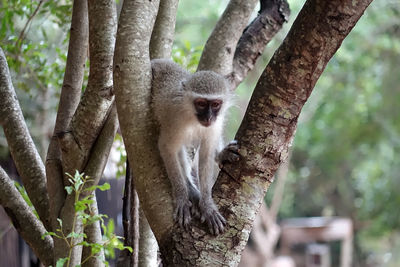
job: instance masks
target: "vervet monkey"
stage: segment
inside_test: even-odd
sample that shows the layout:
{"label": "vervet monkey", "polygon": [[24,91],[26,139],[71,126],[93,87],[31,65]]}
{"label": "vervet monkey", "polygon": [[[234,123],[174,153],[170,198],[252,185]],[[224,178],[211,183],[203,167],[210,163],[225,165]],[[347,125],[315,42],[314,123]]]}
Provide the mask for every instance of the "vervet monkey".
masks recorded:
{"label": "vervet monkey", "polygon": [[[158,142],[158,147],[171,183],[174,196],[175,207],[174,218],[182,228],[188,229],[192,216],[201,218],[202,222],[207,222],[210,232],[215,235],[222,233],[226,222],[224,218],[219,212],[212,198],[211,192],[215,179],[214,174],[215,162],[220,163],[224,161],[239,161],[238,147],[236,143],[232,143],[223,149],[222,137],[223,125],[227,110],[231,104],[232,93],[229,89],[227,80],[223,76],[211,71],[201,71],[191,74],[172,61],[164,59],[156,59],[151,61],[152,73],[152,101],[154,114],[160,126],[160,134]],[[188,153],[193,148],[196,152],[195,157],[190,157]]]}

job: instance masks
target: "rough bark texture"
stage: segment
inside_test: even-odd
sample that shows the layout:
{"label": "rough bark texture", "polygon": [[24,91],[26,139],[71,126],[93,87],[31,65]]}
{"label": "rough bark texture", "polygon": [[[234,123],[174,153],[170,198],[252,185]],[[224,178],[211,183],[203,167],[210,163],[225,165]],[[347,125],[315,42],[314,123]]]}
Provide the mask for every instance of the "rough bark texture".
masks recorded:
{"label": "rough bark texture", "polygon": [[85,64],[87,58],[88,42],[88,18],[87,1],[74,1],[73,7],[67,60],[63,83],[54,131],[49,145],[46,162],[47,187],[51,201],[50,204],[50,212],[52,229],[56,229],[58,225],[57,218],[64,202],[66,193],[64,189],[62,165],[61,164],[61,152],[59,147],[57,134],[65,132],[78,105],[81,95]]}
{"label": "rough bark texture", "polygon": [[258,15],[245,30],[239,41],[235,51],[233,62],[233,70],[231,75],[233,79],[232,84],[233,88],[236,88],[243,80],[254,66],[258,58],[262,53],[264,51],[265,47],[282,27],[283,23],[288,21],[288,19],[290,12],[288,4],[285,0],[262,0],[261,7]]}
{"label": "rough bark texture", "polygon": [[[89,19],[89,42],[90,70],[88,84],[81,101],[71,121],[68,131],[59,135],[59,140],[63,155],[63,168],[64,172],[74,173],[77,170],[82,170],[87,163],[89,152],[102,128],[113,100],[113,91],[112,72],[116,27],[116,16],[115,1],[107,0],[98,1],[88,1]],[[65,176],[65,185],[68,181]]]}
{"label": "rough bark texture", "polygon": [[0,124],[3,128],[10,152],[28,195],[46,228],[50,230],[49,207],[49,200],[46,188],[46,178],[44,165],[30,135],[15,93],[6,59],[2,49],[0,49]]}
{"label": "rough bark texture", "polygon": [[231,0],[210,36],[205,46],[199,63],[198,70],[211,70],[224,75],[229,74],[232,70],[232,63],[237,43],[249,20],[249,18],[255,7],[258,1],[256,0]]}
{"label": "rough bark texture", "polygon": [[286,159],[301,109],[326,65],[338,48],[343,40],[354,26],[372,0],[357,1],[343,0],[328,1],[312,0],[306,3],[286,38],[264,71],[256,87],[244,119],[236,137],[241,144],[241,152],[243,159],[239,164],[225,165],[221,171],[213,190],[213,196],[221,212],[227,220],[227,228],[225,233],[215,238],[206,233],[203,226],[194,228],[187,232],[176,229],[172,230],[168,239],[163,239],[160,245],[166,265],[183,266],[234,266],[238,264],[241,252],[246,244],[252,224],[274,173],[281,162]]}
{"label": "rough bark texture", "polygon": [[[86,187],[97,185],[105,168],[118,126],[116,107],[113,105],[109,114],[107,120],[98,137],[90,154],[89,160],[84,172],[86,175],[90,176],[92,180],[86,184]],[[99,222],[95,223],[84,228],[87,239],[86,241],[90,243],[102,243],[102,236]],[[104,266],[103,260],[105,255],[102,253],[92,258],[82,266],[91,267],[97,267]],[[93,216],[98,215],[97,201],[95,201],[92,205],[91,211]],[[86,256],[91,254],[91,247],[84,247],[82,260],[86,259]],[[94,195],[94,200],[96,200],[94,192],[90,192]],[[82,193],[82,197],[86,196]]]}
{"label": "rough bark texture", "polygon": [[23,239],[27,242],[41,261],[47,266],[53,264],[53,241],[51,237],[47,236],[42,239],[41,237],[46,233],[46,230],[41,222],[34,214],[31,209],[27,204],[18,191],[13,182],[7,175],[4,170],[0,167],[0,203],[4,208],[7,214],[10,218],[14,226]]}
{"label": "rough bark texture", "polygon": [[[106,152],[112,141],[116,130],[107,130],[109,134],[104,134],[104,140],[100,140],[102,135],[101,132],[107,128],[106,123],[113,101],[113,91],[112,70],[116,28],[116,11],[114,0],[88,1],[89,23],[89,37],[90,71],[88,85],[68,128],[67,131],[58,134],[59,142],[62,153],[62,172],[74,173],[77,170],[98,179],[101,174],[104,167]],[[74,207],[74,194],[66,196],[65,202],[61,209],[59,216],[63,222],[63,230],[68,234],[73,227]],[[69,249],[64,241],[55,238],[55,259],[66,257]],[[80,263],[82,246],[75,246],[70,260],[72,267]],[[83,230],[81,222],[77,219],[75,227],[75,232],[80,234]],[[68,177],[64,174],[64,185],[68,184]],[[116,125],[111,118],[111,129]]]}
{"label": "rough bark texture", "polygon": [[159,58],[170,58],[172,50],[172,46],[174,39],[177,9],[179,0],[161,0],[160,3],[159,9],[151,37],[150,46],[150,59]]}
{"label": "rough bark texture", "polygon": [[83,172],[90,177],[91,177],[91,181],[85,185],[86,188],[92,186],[97,185],[105,168],[114,139],[118,126],[117,113],[115,104],[113,104],[109,113],[106,121],[90,153],[90,157],[86,166]]}

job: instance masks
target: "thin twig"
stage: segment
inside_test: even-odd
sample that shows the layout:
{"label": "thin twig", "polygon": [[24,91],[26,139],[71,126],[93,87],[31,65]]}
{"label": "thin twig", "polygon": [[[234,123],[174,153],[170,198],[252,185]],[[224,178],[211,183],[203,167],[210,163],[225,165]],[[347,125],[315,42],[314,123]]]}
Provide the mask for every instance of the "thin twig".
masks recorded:
{"label": "thin twig", "polygon": [[18,38],[15,43],[15,46],[18,47],[18,51],[20,49],[22,41],[25,36],[25,32],[28,27],[28,26],[31,22],[38,12],[41,6],[44,2],[44,0],[40,0],[37,7],[36,8],[32,14],[28,19],[28,20],[25,25]]}

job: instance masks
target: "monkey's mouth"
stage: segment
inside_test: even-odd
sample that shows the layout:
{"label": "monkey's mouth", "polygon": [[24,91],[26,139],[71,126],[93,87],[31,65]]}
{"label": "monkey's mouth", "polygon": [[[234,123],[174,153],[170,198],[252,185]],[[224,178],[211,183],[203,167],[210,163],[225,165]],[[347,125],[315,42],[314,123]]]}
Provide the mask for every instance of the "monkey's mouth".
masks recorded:
{"label": "monkey's mouth", "polygon": [[205,127],[209,127],[212,123],[212,121],[201,121],[200,124]]}

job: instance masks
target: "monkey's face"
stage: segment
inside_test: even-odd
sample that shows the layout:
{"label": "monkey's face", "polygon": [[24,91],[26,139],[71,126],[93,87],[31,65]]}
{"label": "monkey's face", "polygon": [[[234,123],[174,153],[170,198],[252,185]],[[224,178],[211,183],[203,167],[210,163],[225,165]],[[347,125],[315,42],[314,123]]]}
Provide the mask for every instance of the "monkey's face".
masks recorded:
{"label": "monkey's face", "polygon": [[223,103],[224,102],[220,99],[219,99],[196,98],[193,102],[196,112],[196,114],[197,118],[201,125],[207,127],[211,125],[217,118],[219,112]]}

